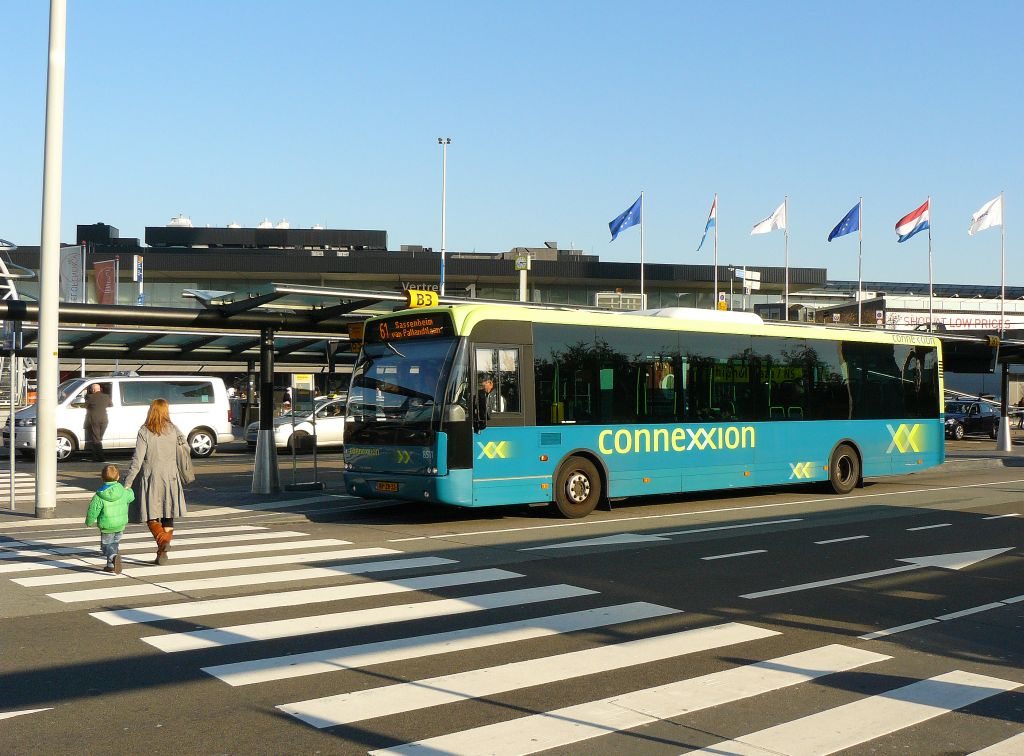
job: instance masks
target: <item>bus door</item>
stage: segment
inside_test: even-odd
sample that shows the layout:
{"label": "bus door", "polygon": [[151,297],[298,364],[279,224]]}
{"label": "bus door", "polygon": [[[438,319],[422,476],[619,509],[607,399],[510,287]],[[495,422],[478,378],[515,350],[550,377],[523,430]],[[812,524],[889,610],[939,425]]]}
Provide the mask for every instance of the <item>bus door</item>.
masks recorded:
{"label": "bus door", "polygon": [[473,504],[483,506],[502,503],[530,503],[550,500],[550,488],[542,489],[540,483],[545,480],[550,484],[550,472],[545,476],[538,459],[537,444],[528,427],[534,424],[532,391],[523,377],[524,366],[532,366],[532,347],[528,345],[475,342],[472,349],[473,423]]}

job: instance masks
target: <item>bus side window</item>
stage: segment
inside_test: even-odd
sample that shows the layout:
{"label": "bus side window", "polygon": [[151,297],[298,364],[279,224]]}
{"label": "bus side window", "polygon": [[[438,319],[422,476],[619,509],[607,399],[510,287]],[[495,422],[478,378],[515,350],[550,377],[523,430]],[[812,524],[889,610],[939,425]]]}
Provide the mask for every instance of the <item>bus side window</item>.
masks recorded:
{"label": "bus side window", "polygon": [[501,413],[521,413],[520,350],[516,347],[503,347],[497,348],[483,347],[476,349],[476,380],[478,401],[480,408],[488,417]]}

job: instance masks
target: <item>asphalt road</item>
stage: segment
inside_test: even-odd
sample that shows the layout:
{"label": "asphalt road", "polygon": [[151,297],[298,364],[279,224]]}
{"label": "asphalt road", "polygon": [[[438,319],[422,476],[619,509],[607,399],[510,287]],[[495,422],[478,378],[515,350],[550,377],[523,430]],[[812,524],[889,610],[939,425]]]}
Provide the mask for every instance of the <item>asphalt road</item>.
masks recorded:
{"label": "asphalt road", "polygon": [[[351,501],[328,508],[190,518],[179,524],[169,566],[152,568],[149,536],[132,527],[124,543],[126,576],[98,574],[96,557],[59,551],[94,547],[95,534],[79,528],[0,526],[0,551],[0,739],[4,753],[360,753],[382,749],[405,753],[612,753],[877,754],[964,754],[1004,743],[996,753],[1024,754],[1024,469],[967,462],[901,478],[876,480],[842,498],[808,487],[624,502],[581,521],[559,520],[543,509],[463,510]],[[205,463],[227,475],[247,461],[220,454]],[[61,473],[88,475],[93,464],[74,462]]]}

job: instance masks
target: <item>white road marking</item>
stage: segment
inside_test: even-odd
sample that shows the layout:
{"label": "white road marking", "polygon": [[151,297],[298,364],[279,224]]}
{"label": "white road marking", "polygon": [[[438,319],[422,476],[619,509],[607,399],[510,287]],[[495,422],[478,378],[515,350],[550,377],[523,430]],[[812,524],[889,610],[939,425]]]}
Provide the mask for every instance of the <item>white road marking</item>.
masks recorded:
{"label": "white road marking", "polygon": [[476,595],[458,599],[430,600],[408,604],[248,624],[189,632],[150,636],[141,638],[145,642],[168,653],[224,646],[243,643],[357,628],[436,617],[441,617],[485,610],[596,594],[593,590],[562,584],[497,593]]}
{"label": "white road marking", "polygon": [[865,535],[855,535],[857,536],[852,536],[813,542],[817,545],[823,545],[843,542],[868,538],[871,536]]}
{"label": "white road marking", "polygon": [[292,551],[307,548],[319,548],[329,546],[338,546],[351,545],[351,542],[339,539],[325,538],[302,541],[297,540],[278,543],[262,543],[245,545],[190,549],[175,549],[173,541],[169,556],[171,560],[186,558],[191,558],[235,554],[250,554],[280,551]]}
{"label": "white road marking", "polygon": [[973,607],[927,619],[858,636],[862,640],[872,640],[906,631],[915,629],[937,623],[941,621],[948,621],[999,608],[1012,604],[1024,601],[1024,595],[1022,595]]}
{"label": "white road marking", "polygon": [[[315,568],[274,573],[237,575],[203,579],[195,579],[154,583],[120,585],[108,588],[48,593],[49,597],[67,603],[169,593],[257,584],[266,584],[291,580],[303,580],[321,577],[337,577],[378,571],[432,567],[455,563],[455,560],[428,557],[394,561],[387,563],[368,563],[364,565],[351,565],[345,568]],[[99,572],[104,577],[118,577],[109,573]]]}
{"label": "white road marking", "polygon": [[762,553],[766,553],[766,550],[762,549],[752,550],[716,555],[701,557],[701,559],[706,561],[730,558],[756,554]]}
{"label": "white road marking", "polygon": [[1021,515],[1017,513],[1010,513],[1006,514],[983,517],[982,520],[992,520],[1013,517],[1018,517]]}
{"label": "white road marking", "polygon": [[16,711],[0,712],[0,720],[30,714],[51,710],[55,707],[47,707],[43,708]]}
{"label": "white road marking", "polygon": [[0,530],[17,529],[34,527],[39,528],[73,524],[82,525],[84,521],[84,515],[77,517],[71,517],[47,519],[37,519],[33,518],[22,521],[0,524]]}
{"label": "white road marking", "polygon": [[909,532],[948,527],[952,525],[952,523],[942,523],[936,524],[909,528],[905,529]]}
{"label": "white road marking", "polygon": [[456,652],[634,621],[680,613],[677,609],[641,602],[632,603],[432,634],[243,662],[207,667],[202,670],[233,686],[238,686],[364,667],[403,660]]}
{"label": "white road marking", "polygon": [[803,521],[803,518],[788,518],[786,519],[773,520],[731,525],[706,527],[700,528],[691,528],[684,530],[660,533],[659,536],[683,536],[717,531],[741,529],[799,522]]}
{"label": "white road marking", "polygon": [[136,582],[126,585],[122,583],[111,587],[90,589],[68,592],[52,593],[46,594],[51,598],[66,603],[114,599],[163,594],[172,592],[170,590],[154,584]]}
{"label": "white road marking", "polygon": [[1002,548],[928,556],[924,557],[899,558],[895,561],[908,562],[907,565],[791,586],[741,595],[741,598],[752,599],[784,594],[851,582],[858,582],[862,580],[923,568],[936,568],[958,570],[1013,549],[1014,547]]}
{"label": "white road marking", "polygon": [[317,728],[323,728],[416,710],[625,668],[773,636],[776,632],[737,623],[720,625],[595,647],[553,656],[514,662],[497,666],[282,705],[277,708]]}
{"label": "white road marking", "polygon": [[[171,563],[162,566],[140,567],[125,570],[119,575],[87,571],[22,578],[12,578],[11,581],[25,587],[75,584],[122,577],[141,579],[166,576],[177,573],[194,573],[265,566],[296,564],[308,562],[336,562],[356,558],[393,555],[403,553],[397,550],[382,548],[369,548],[346,551],[334,551],[199,563]],[[344,571],[358,573],[393,569],[404,569],[403,565],[409,560],[360,563],[346,563],[337,567],[327,568],[340,574]],[[247,583],[266,582],[268,575],[278,575],[282,573],[247,573],[239,576],[224,576],[229,580],[246,578]],[[456,563],[455,560],[441,559],[434,564]],[[170,585],[162,580],[161,585]]]}
{"label": "white road marking", "polygon": [[257,502],[231,507],[214,507],[198,510],[189,510],[188,517],[209,517],[278,509],[288,509],[313,503],[323,503],[341,500],[348,500],[356,498],[348,495],[334,494],[327,494],[319,496],[269,502]]}
{"label": "white road marking", "polygon": [[1024,732],[992,745],[979,751],[974,752],[968,756],[1020,756],[1024,751]]}
{"label": "white road marking", "polygon": [[711,755],[762,756],[766,753],[784,753],[788,756],[825,756],[918,724],[993,696],[1020,687],[1021,683],[960,671],[954,671],[890,691],[759,731],[731,741],[719,743],[690,753]]}
{"label": "white road marking", "polygon": [[858,636],[862,640],[872,640],[934,624],[939,622],[935,619],[927,619],[910,623]]}
{"label": "white road marking", "polygon": [[[393,581],[377,581],[348,585],[239,596],[229,598],[200,600],[141,608],[135,608],[96,612],[92,616],[110,625],[145,623],[192,617],[203,617],[219,614],[296,606],[439,588],[474,584],[523,577],[520,573],[497,569],[483,569],[471,571],[441,574]],[[55,597],[62,594],[50,594]]]}
{"label": "white road marking", "polygon": [[[213,533],[267,531],[266,526],[259,526],[238,525],[236,526],[221,526],[205,528],[174,528],[174,538],[189,537],[200,534],[208,535]],[[99,538],[98,531],[94,530],[93,535],[42,539],[21,539],[21,543],[26,546],[58,546],[76,544],[91,544],[98,543]],[[121,544],[131,541],[141,540],[152,542],[154,538],[150,532],[140,532],[131,533],[125,532],[121,539]]]}
{"label": "white road marking", "polygon": [[776,503],[727,507],[687,512],[681,512],[618,518],[595,518],[577,522],[495,529],[465,532],[452,532],[440,535],[410,537],[391,539],[387,542],[397,542],[454,538],[478,535],[485,535],[568,527],[592,527],[611,523],[634,522],[669,518],[690,517],[707,514],[715,514],[739,511],[743,512],[771,508],[818,503],[831,503],[914,494],[922,494],[1020,483],[1024,483],[1024,479],[1013,479],[981,483],[918,489],[910,491],[904,490],[797,500]]}
{"label": "white road marking", "polygon": [[629,533],[625,533],[596,538],[564,542],[542,546],[525,548],[519,551],[525,551],[572,548],[652,542],[669,540],[657,535],[645,535]]}
{"label": "white road marking", "polygon": [[632,728],[741,700],[891,658],[884,655],[838,645],[828,646],[599,700],[371,752],[375,755],[390,754],[437,754],[474,756],[485,753],[495,756],[522,755],[573,744],[599,736]]}
{"label": "white road marking", "polygon": [[[292,531],[281,531],[273,532],[264,530],[260,532],[234,535],[177,538],[177,532],[172,543],[172,550],[175,546],[187,548],[196,545],[220,543],[265,541],[277,538],[293,538],[306,537],[308,534]],[[97,545],[93,547],[83,546],[63,546],[51,548],[47,548],[45,553],[52,555],[98,554],[98,535],[93,540]],[[132,541],[121,543],[120,552],[155,550],[155,543],[150,535],[148,540]],[[24,555],[21,551],[12,553]],[[0,559],[5,556],[0,553]]]}
{"label": "white road marking", "polygon": [[619,544],[653,542],[666,540],[669,536],[684,536],[716,531],[740,529],[803,521],[801,517],[780,520],[766,521],[733,525],[698,528],[653,534],[644,534],[626,533],[575,541],[570,541],[536,547],[523,548],[519,551],[525,551]]}

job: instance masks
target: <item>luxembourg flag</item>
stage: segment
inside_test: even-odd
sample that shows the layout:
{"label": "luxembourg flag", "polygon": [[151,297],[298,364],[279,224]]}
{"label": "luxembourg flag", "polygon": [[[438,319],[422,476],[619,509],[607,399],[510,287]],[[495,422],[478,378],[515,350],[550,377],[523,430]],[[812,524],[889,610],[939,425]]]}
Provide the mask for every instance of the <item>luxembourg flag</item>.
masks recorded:
{"label": "luxembourg flag", "polygon": [[930,228],[929,220],[930,202],[930,198],[919,207],[910,213],[901,218],[896,224],[895,229],[898,236],[898,244],[908,240],[920,231]]}

